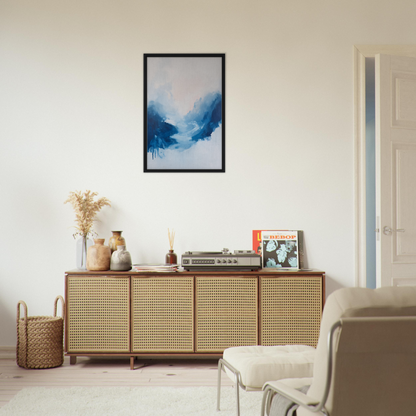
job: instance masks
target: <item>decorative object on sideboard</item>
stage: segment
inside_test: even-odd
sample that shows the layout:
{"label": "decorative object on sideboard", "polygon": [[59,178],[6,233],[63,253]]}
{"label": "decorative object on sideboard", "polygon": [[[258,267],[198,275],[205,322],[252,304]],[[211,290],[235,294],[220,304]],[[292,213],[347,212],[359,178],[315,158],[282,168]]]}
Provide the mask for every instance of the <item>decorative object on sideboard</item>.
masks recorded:
{"label": "decorative object on sideboard", "polygon": [[112,253],[111,258],[110,266],[110,270],[117,271],[127,271],[131,270],[132,266],[132,262],[130,253],[126,250],[124,245],[118,245],[117,250]]}
{"label": "decorative object on sideboard", "polygon": [[88,248],[92,246],[94,244],[92,240],[88,238],[84,237],[81,237],[77,239],[76,244],[76,265],[77,269],[84,270],[86,270],[86,264],[87,254]]}
{"label": "decorative object on sideboard", "polygon": [[109,242],[109,246],[111,250],[111,253],[115,253],[113,252],[116,251],[118,246],[122,246],[126,247],[126,245],[125,238],[121,236],[122,232],[123,231],[112,231],[113,235],[110,237]]}
{"label": "decorative object on sideboard", "polygon": [[95,244],[88,249],[87,256],[87,270],[92,271],[105,271],[110,269],[111,251],[109,247],[104,245],[105,239],[94,239]]}
{"label": "decorative object on sideboard", "polygon": [[182,256],[181,266],[188,271],[223,271],[227,270],[242,271],[254,271],[261,268],[261,256],[255,253],[254,250],[234,250],[234,253],[231,253],[228,248],[224,248],[221,252],[210,252],[192,251],[185,252]]}
{"label": "decorative object on sideboard", "polygon": [[253,248],[258,254],[262,255],[262,267],[274,269],[286,268],[296,270],[305,268],[304,255],[304,236],[302,230],[289,230],[253,230]]}
{"label": "decorative object on sideboard", "polygon": [[[54,316],[27,316],[28,312],[26,303],[22,300],[17,303],[17,334],[16,357],[17,365],[24,368],[37,369],[52,368],[62,365],[64,361],[63,337],[65,302],[62,296],[57,296],[54,305]],[[57,316],[57,306],[58,300],[61,300],[62,310],[62,317]],[[20,306],[23,306],[24,312],[24,316],[20,318]]]}
{"label": "decorative object on sideboard", "polygon": [[177,256],[173,249],[174,242],[175,232],[173,229],[172,232],[168,229],[168,234],[169,244],[170,248],[168,253],[166,254],[165,261],[166,264],[177,264]]}
{"label": "decorative object on sideboard", "polygon": [[70,203],[75,211],[76,219],[76,232],[72,235],[75,239],[78,235],[81,240],[77,242],[76,263],[78,269],[86,270],[86,260],[88,248],[93,244],[88,238],[88,236],[97,234],[92,230],[93,223],[98,212],[105,206],[111,206],[110,202],[107,198],[103,197],[95,201],[93,199],[99,194],[88,190],[83,193],[79,191],[74,192],[70,192],[68,199],[64,203]]}

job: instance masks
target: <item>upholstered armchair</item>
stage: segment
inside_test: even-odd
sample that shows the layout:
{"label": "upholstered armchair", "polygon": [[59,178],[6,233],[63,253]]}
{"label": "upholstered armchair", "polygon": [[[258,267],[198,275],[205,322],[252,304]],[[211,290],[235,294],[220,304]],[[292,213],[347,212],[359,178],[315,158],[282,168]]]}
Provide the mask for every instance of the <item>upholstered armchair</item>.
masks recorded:
{"label": "upholstered armchair", "polygon": [[314,361],[313,374],[312,378],[290,378],[267,382],[263,388],[264,392],[261,413],[273,416],[292,415],[294,407],[299,406],[296,411],[297,416],[327,415],[332,416],[403,416],[416,415],[416,287],[388,287],[379,289],[351,288],[341,289],[332,293],[327,299],[322,318],[320,334]]}

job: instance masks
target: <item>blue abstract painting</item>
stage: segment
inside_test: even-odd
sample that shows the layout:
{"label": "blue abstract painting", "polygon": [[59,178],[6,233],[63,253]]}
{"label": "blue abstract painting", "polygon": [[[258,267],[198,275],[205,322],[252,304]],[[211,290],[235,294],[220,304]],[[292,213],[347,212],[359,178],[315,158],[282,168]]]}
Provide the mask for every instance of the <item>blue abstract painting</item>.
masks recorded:
{"label": "blue abstract painting", "polygon": [[225,54],[144,54],[144,61],[144,168],[144,172],[202,171],[225,172],[225,129],[224,92]]}

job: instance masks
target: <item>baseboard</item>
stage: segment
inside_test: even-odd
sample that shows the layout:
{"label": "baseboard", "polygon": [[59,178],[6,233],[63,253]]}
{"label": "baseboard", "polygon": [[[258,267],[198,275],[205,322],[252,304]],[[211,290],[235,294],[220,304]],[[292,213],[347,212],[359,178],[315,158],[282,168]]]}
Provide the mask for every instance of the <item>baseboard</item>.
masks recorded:
{"label": "baseboard", "polygon": [[14,346],[0,346],[0,359],[14,359],[16,356],[16,347]]}

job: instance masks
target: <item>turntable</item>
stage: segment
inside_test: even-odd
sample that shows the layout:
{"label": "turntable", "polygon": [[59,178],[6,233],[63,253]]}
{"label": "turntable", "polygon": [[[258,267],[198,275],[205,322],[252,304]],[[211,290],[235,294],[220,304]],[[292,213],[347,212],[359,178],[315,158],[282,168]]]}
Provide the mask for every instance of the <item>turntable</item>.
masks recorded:
{"label": "turntable", "polygon": [[245,271],[253,271],[261,268],[261,256],[257,254],[252,250],[235,250],[234,253],[230,253],[228,249],[224,249],[220,252],[212,252],[188,251],[183,254],[181,264],[184,269],[190,271],[222,271],[226,270]]}

